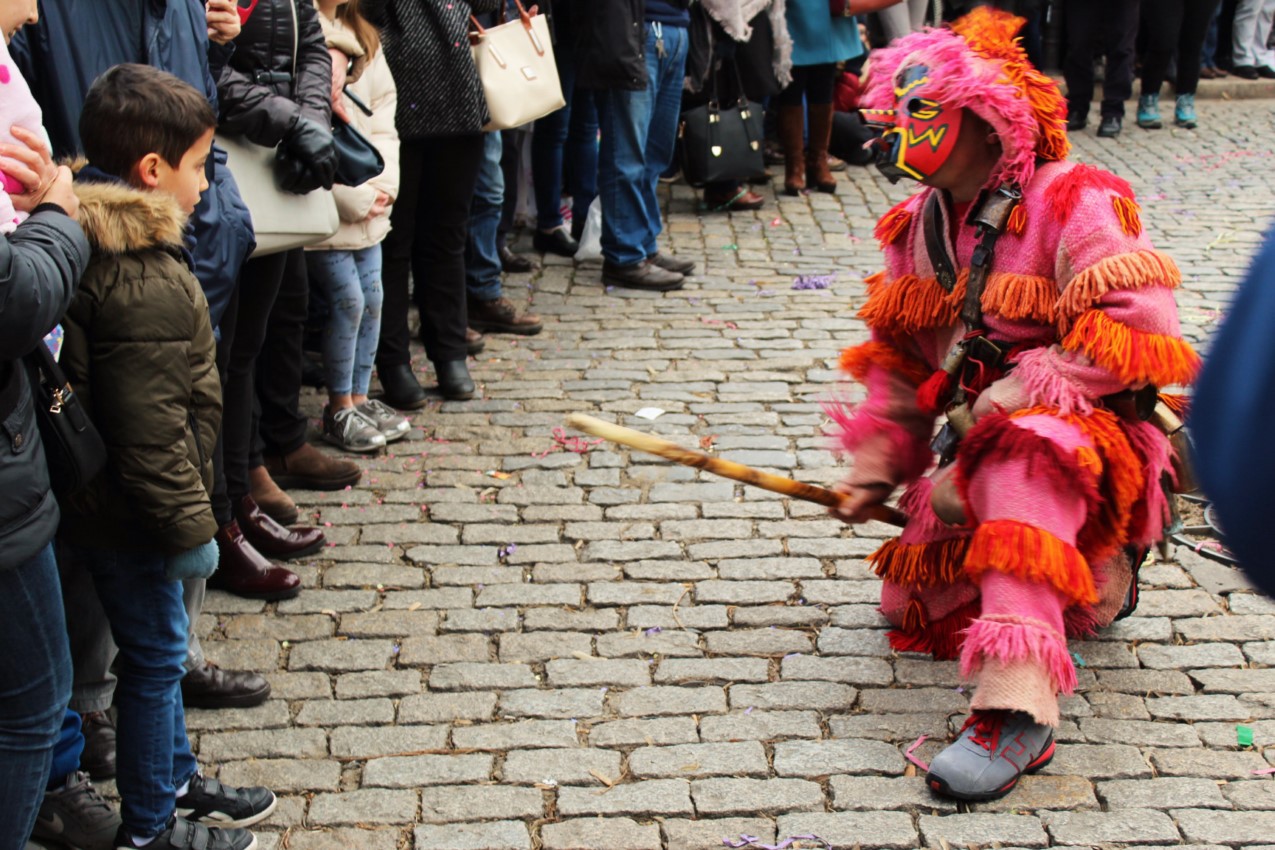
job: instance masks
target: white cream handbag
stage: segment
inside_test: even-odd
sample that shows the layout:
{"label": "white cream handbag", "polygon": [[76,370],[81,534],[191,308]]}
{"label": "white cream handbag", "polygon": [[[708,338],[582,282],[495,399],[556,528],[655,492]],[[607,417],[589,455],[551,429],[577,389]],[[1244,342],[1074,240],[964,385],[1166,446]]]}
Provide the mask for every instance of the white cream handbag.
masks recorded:
{"label": "white cream handbag", "polygon": [[[491,119],[483,129],[489,131],[519,127],[553,112],[565,106],[546,17],[539,14],[529,14],[519,0],[515,0],[519,13],[517,19],[485,29],[471,16],[475,31],[470,34],[472,55],[482,83]],[[505,8],[502,2],[501,18],[503,22]]]}

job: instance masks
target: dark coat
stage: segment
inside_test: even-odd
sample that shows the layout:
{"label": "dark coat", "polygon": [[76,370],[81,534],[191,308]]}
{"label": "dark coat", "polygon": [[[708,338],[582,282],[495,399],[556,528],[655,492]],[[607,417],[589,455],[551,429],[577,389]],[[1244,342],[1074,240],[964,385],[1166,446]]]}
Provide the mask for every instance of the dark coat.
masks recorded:
{"label": "dark coat", "polygon": [[44,452],[36,425],[30,385],[19,359],[43,343],[42,338],[59,321],[75,293],[75,287],[89,260],[89,245],[80,227],[62,212],[40,210],[6,237],[0,235],[0,570],[11,569],[28,561],[53,539],[59,520],[58,504],[51,493]]}
{"label": "dark coat", "polygon": [[573,44],[577,65],[577,88],[601,90],[642,90],[649,84],[645,55],[645,0],[569,0]]}
{"label": "dark coat", "polygon": [[[42,109],[56,156],[72,156],[83,152],[78,131],[81,104],[92,82],[109,67],[126,62],[144,63],[173,74],[206,94],[215,108],[218,101],[215,80],[232,51],[208,41],[204,3],[194,0],[41,0],[39,24],[22,28],[10,44],[11,53]],[[195,272],[208,300],[214,326],[219,322],[235,287],[240,267],[255,246],[250,216],[226,163],[226,152],[215,145],[208,163],[209,186],[191,218]],[[109,21],[120,15],[120,8],[145,4],[143,29],[134,40],[115,40]]]}
{"label": "dark coat", "polygon": [[472,28],[470,14],[499,10],[501,0],[363,0],[360,12],[381,29],[383,47],[398,89],[397,130],[404,141],[432,137],[479,133],[489,118],[484,93],[472,58],[468,35]]}
{"label": "dark coat", "polygon": [[327,128],[331,123],[332,66],[317,12],[311,0],[261,0],[233,43],[235,49],[217,81],[220,104],[219,131],[240,135],[255,143],[268,147],[275,147],[303,115]]}
{"label": "dark coat", "polygon": [[212,453],[220,425],[222,405],[213,334],[204,297],[182,254],[183,216],[174,199],[164,193],[140,191],[120,183],[76,183],[81,221],[92,246],[92,258],[63,322],[65,334],[60,363],[107,445],[108,465],[84,490],[65,500],[61,532],[79,546],[154,550],[175,554],[209,542],[217,530],[209,499],[213,482]]}

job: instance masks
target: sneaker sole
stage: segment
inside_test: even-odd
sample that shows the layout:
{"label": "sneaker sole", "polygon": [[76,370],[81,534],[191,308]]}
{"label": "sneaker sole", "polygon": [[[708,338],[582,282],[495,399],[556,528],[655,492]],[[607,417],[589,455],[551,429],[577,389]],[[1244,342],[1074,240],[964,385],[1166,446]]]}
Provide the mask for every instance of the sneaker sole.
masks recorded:
{"label": "sneaker sole", "polygon": [[539,334],[543,329],[543,325],[527,326],[518,326],[469,320],[469,326],[477,331],[488,333],[500,333],[527,336]]}
{"label": "sneaker sole", "polygon": [[[265,810],[248,817],[236,820],[212,820],[204,818],[194,821],[206,827],[223,829],[242,828],[247,828],[267,818],[277,807],[278,800],[276,796]],[[177,812],[178,817],[188,817],[190,810],[183,810],[178,807]],[[256,847],[256,840],[254,835],[252,847]]]}
{"label": "sneaker sole", "polygon": [[668,284],[660,284],[656,285],[648,284],[639,284],[603,275],[602,281],[605,286],[610,286],[634,290],[664,292],[679,290],[683,288],[684,282],[680,281],[672,282]]}
{"label": "sneaker sole", "polygon": [[958,792],[951,789],[943,778],[932,773],[927,774],[926,783],[933,790],[949,798],[973,802],[984,802],[998,800],[1012,792],[1023,775],[1034,774],[1051,762],[1055,754],[1056,744],[1052,737],[1041,755],[1034,760],[1018,775],[1002,787],[991,791],[974,793]]}
{"label": "sneaker sole", "polygon": [[411,434],[411,427],[409,429],[400,433],[390,434],[385,432],[381,432],[386,439],[387,445],[394,442],[404,439]]}
{"label": "sneaker sole", "polygon": [[357,447],[345,444],[338,438],[328,434],[324,434],[323,439],[330,444],[348,452],[363,454],[368,454],[377,452],[385,448],[385,444],[374,445],[367,447]]}
{"label": "sneaker sole", "polygon": [[1143,129],[1149,130],[1156,129],[1161,129],[1163,126],[1163,121],[1147,122],[1138,121],[1137,126]]}

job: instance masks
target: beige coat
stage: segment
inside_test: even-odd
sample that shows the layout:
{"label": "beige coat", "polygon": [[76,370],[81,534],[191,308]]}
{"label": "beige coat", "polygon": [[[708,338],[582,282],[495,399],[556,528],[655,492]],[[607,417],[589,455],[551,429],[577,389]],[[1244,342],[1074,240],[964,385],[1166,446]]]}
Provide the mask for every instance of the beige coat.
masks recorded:
{"label": "beige coat", "polygon": [[391,229],[389,210],[373,219],[368,218],[378,190],[396,199],[399,187],[399,139],[395,124],[397,94],[395,83],[383,51],[379,49],[368,59],[351,31],[338,21],[330,20],[320,13],[319,18],[329,47],[340,50],[356,61],[348,89],[374,111],[372,117],[363,113],[347,95],[344,100],[354,127],[374,144],[385,160],[385,169],[381,174],[361,186],[333,186],[333,194],[341,222],[340,230],[327,241],[307,247],[307,250],[357,250],[380,244]]}

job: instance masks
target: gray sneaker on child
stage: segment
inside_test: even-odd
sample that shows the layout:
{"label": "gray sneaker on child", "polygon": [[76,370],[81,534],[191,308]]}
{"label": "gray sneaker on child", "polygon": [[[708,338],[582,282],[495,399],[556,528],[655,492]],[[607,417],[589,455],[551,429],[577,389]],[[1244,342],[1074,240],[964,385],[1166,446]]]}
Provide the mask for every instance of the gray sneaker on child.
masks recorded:
{"label": "gray sneaker on child", "polygon": [[375,424],[354,407],[342,408],[335,411],[325,406],[323,420],[323,436],[329,442],[346,451],[364,453],[375,452],[385,447],[387,440]]}
{"label": "gray sneaker on child", "polygon": [[392,442],[406,437],[411,430],[411,425],[409,419],[379,400],[370,399],[355,408],[381,432],[387,443]]}
{"label": "gray sneaker on child", "polygon": [[121,822],[118,812],[93,786],[86,772],[76,771],[69,775],[60,787],[45,792],[32,835],[36,839],[52,841],[81,850],[109,850]]}

